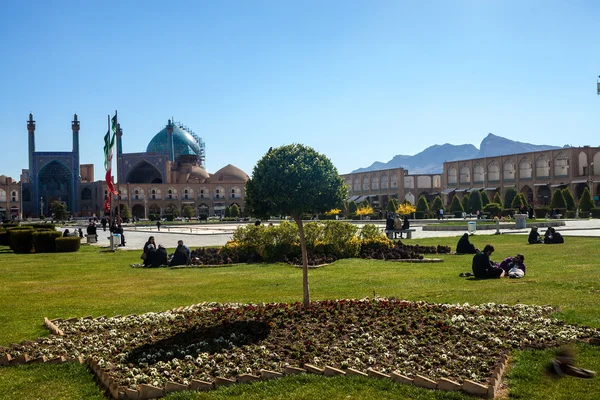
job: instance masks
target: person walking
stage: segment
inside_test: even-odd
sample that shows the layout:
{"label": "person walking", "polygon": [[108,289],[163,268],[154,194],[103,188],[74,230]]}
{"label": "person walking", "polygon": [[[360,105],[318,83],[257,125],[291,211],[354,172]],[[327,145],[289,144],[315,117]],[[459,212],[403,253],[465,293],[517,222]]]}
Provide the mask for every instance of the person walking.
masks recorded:
{"label": "person walking", "polygon": [[161,223],[159,219],[156,224],[157,226],[157,230],[160,232]]}

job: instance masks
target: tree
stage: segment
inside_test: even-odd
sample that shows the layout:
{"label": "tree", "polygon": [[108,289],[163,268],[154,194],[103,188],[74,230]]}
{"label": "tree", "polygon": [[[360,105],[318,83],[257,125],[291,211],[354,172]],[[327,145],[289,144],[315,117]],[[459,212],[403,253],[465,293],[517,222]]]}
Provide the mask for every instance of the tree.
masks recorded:
{"label": "tree", "polygon": [[518,193],[513,199],[511,203],[511,208],[515,209],[519,209],[524,206],[526,206],[526,202],[522,193]]}
{"label": "tree", "polygon": [[165,214],[170,214],[174,216],[172,217],[178,217],[179,215],[179,210],[175,205],[171,204],[172,205],[168,205],[165,209]]}
{"label": "tree", "polygon": [[477,190],[475,190],[470,193],[469,198],[469,209],[471,213],[476,213],[478,209],[481,213],[483,206],[480,192]]}
{"label": "tree", "polygon": [[468,195],[464,195],[461,201],[463,209],[466,212],[470,212],[469,209],[469,197]]}
{"label": "tree", "polygon": [[131,220],[132,216],[131,210],[127,204],[126,203],[122,203],[120,206],[120,212],[121,218],[125,221]]}
{"label": "tree", "polygon": [[224,216],[225,218],[229,218],[230,216],[230,207],[228,206],[225,207]]}
{"label": "tree", "polygon": [[306,146],[299,144],[292,144],[269,150],[257,163],[253,170],[252,178],[246,182],[246,190],[245,203],[250,206],[256,216],[265,217],[278,214],[291,216],[297,224],[302,255],[303,271],[303,278],[304,306],[309,307],[310,303],[308,275],[307,252],[302,216],[306,214],[318,214],[341,206],[347,195],[347,188],[335,167],[327,157]]}
{"label": "tree", "polygon": [[481,196],[481,199],[483,208],[485,208],[486,205],[490,203],[490,200],[486,190],[484,190],[480,192]]}
{"label": "tree", "polygon": [[553,209],[558,208],[566,208],[566,203],[564,197],[562,193],[562,190],[558,189],[554,191],[551,202],[550,207],[551,208]]}
{"label": "tree", "polygon": [[572,193],[568,187],[562,190],[566,205],[566,209],[570,211],[574,211],[576,209],[576,205],[574,197]]}
{"label": "tree", "polygon": [[408,215],[413,214],[416,210],[416,208],[409,202],[403,202],[403,203],[399,205],[395,212],[400,215]]}
{"label": "tree", "polygon": [[357,209],[356,214],[362,217],[362,216],[371,215],[374,211],[372,207],[367,203],[365,206],[365,204],[361,204],[361,206]]}
{"label": "tree", "polygon": [[348,210],[349,214],[355,214],[357,210],[357,205],[355,201],[351,201],[348,206]]}
{"label": "tree", "polygon": [[237,204],[233,204],[230,208],[230,217],[237,218],[240,216],[240,210],[238,205]]}
{"label": "tree", "polygon": [[416,211],[421,211],[427,214],[429,210],[429,206],[426,197],[423,195],[421,195],[418,200],[416,206]]}
{"label": "tree", "polygon": [[386,210],[393,213],[397,210],[399,205],[397,199],[393,198],[391,198],[387,203]]}
{"label": "tree", "polygon": [[594,207],[594,203],[591,197],[591,195],[588,187],[586,187],[583,192],[581,197],[579,201],[579,208],[583,211],[589,211]]}
{"label": "tree", "polygon": [[503,204],[501,197],[498,192],[496,192],[493,201],[493,203],[499,204],[502,208],[504,203]]}
{"label": "tree", "polygon": [[460,200],[456,194],[455,194],[452,200],[450,208],[451,212],[464,212],[464,208]]}
{"label": "tree", "polygon": [[182,212],[183,217],[190,218],[194,217],[195,215],[195,209],[191,205],[187,204],[183,207]]}
{"label": "tree", "polygon": [[505,193],[504,203],[502,203],[508,206],[508,205],[512,205],[512,202],[514,198],[517,194],[517,192],[515,188],[508,188],[506,192]]}
{"label": "tree", "polygon": [[431,204],[431,209],[435,210],[437,213],[437,210],[445,208],[443,206],[443,202],[439,195],[433,199],[433,200]]}
{"label": "tree", "polygon": [[63,202],[59,200],[55,200],[51,202],[50,206],[50,210],[53,216],[53,219],[57,221],[62,221],[67,220],[69,215],[66,204]]}

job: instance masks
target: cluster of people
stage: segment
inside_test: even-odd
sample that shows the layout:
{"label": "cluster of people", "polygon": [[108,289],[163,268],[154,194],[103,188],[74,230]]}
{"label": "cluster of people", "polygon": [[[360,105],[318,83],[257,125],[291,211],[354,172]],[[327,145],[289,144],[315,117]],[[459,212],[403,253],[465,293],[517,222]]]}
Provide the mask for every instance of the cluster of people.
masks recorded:
{"label": "cluster of people", "polygon": [[492,245],[487,244],[482,251],[474,255],[472,262],[473,277],[480,279],[499,278],[503,277],[520,278],[524,276],[526,272],[526,267],[524,263],[524,257],[521,253],[515,256],[506,258],[500,263],[493,262],[490,258],[495,249]]}
{"label": "cluster of people", "polygon": [[150,236],[147,242],[145,243],[141,257],[144,267],[155,268],[163,266],[168,266],[187,265],[191,264],[191,252],[189,248],[183,244],[183,240],[179,240],[176,250],[169,258],[165,247],[162,244],[156,245],[154,236]]}
{"label": "cluster of people", "polygon": [[545,233],[543,239],[538,231],[538,227],[532,227],[532,228],[529,234],[528,241],[529,244],[538,244],[542,243],[547,244],[560,244],[565,242],[563,236],[552,227],[548,227]]}
{"label": "cluster of people", "polygon": [[402,220],[398,214],[389,212],[386,216],[386,231],[394,231],[393,238],[395,239],[398,232],[402,239],[402,233],[398,231],[406,230],[410,228],[410,222],[407,214]]}

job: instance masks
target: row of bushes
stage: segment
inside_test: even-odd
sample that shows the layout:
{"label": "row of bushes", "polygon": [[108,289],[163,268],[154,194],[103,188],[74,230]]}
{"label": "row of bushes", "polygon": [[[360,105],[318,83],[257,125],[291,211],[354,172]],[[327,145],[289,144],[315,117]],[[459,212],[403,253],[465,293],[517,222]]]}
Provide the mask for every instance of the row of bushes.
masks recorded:
{"label": "row of bushes", "polygon": [[[307,250],[311,258],[333,260],[343,258],[353,258],[364,257],[376,251],[385,251],[387,255],[394,247],[394,243],[385,236],[375,224],[366,224],[360,231],[356,225],[343,221],[328,221],[308,222],[303,225]],[[284,220],[279,226],[251,225],[239,226],[233,234],[233,239],[220,249],[219,256],[222,262],[226,263],[267,261],[268,262],[290,262],[295,263],[301,256],[299,233],[297,225]],[[400,252],[396,246],[396,254],[438,253],[438,249],[434,247],[408,246]]]}
{"label": "row of bushes", "polygon": [[55,230],[53,224],[36,225],[38,224],[28,224],[30,225],[11,226],[4,229],[0,229],[0,245],[8,246],[16,253],[31,253],[32,249],[36,253],[61,252],[71,252],[79,250],[80,246],[80,239],[77,237],[62,237],[61,233]]}

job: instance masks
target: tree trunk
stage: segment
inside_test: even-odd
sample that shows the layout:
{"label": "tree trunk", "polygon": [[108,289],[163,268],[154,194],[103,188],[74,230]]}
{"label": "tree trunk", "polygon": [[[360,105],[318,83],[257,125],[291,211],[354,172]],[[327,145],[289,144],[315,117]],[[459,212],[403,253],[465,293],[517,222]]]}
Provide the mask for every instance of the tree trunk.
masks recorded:
{"label": "tree trunk", "polygon": [[303,301],[304,307],[308,308],[310,306],[309,285],[308,276],[308,272],[307,253],[306,244],[303,227],[303,222],[301,216],[299,217],[293,217],[298,227],[300,240],[302,258],[303,278],[303,290],[304,294]]}

